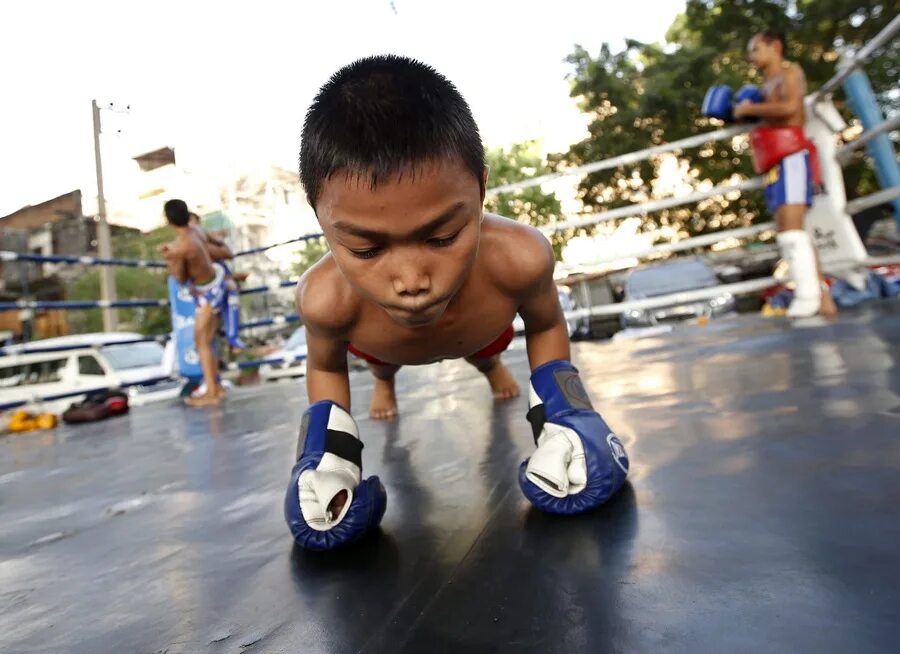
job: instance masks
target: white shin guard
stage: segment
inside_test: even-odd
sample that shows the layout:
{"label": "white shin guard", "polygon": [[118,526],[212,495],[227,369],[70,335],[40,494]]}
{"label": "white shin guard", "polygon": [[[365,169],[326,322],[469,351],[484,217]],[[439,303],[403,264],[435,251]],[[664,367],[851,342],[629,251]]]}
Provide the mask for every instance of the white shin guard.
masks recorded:
{"label": "white shin guard", "polygon": [[795,296],[787,311],[787,315],[792,318],[809,317],[815,315],[819,312],[821,304],[821,289],[817,267],[814,246],[811,238],[805,230],[788,230],[777,233],[776,240],[782,255],[790,269],[790,273],[795,285]]}

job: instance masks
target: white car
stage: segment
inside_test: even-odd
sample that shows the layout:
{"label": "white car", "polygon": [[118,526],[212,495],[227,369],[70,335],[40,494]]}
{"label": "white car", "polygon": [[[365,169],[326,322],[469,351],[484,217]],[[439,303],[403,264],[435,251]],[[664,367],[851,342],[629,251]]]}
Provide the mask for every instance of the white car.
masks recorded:
{"label": "white car", "polygon": [[181,388],[181,380],[170,375],[163,367],[163,347],[155,341],[126,342],[144,338],[138,333],[119,332],[89,334],[40,340],[0,350],[0,411],[12,404],[25,401],[35,409],[59,413],[65,410],[71,403],[82,401],[86,393],[95,390],[121,388],[128,394],[130,405],[134,406],[177,398]]}
{"label": "white car", "polygon": [[259,368],[259,373],[261,381],[271,381],[306,376],[306,364],[307,348],[305,327],[301,326],[293,332],[282,348],[265,357],[266,360],[282,360],[261,364]]}

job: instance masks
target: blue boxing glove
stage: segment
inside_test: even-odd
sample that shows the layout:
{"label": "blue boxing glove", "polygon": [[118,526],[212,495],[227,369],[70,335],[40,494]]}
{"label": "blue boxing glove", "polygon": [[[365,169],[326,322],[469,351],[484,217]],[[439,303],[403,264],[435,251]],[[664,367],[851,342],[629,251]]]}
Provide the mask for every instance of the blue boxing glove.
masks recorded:
{"label": "blue boxing glove", "polygon": [[706,117],[719,119],[729,123],[734,121],[733,112],[732,88],[726,85],[714,85],[707,92],[704,99],[701,111],[702,115]]}
{"label": "blue boxing glove", "polygon": [[[361,454],[363,446],[354,420],[343,408],[331,401],[320,401],[310,406],[303,416],[298,446],[298,460],[293,469],[284,504],[285,518],[296,541],[302,547],[313,550],[329,550],[354,542],[380,523],[386,508],[386,491],[376,475],[361,481]],[[335,497],[343,491],[347,494],[346,501],[338,514],[334,516],[328,508]]]}
{"label": "blue boxing glove", "polygon": [[592,406],[575,367],[569,361],[555,360],[540,366],[533,371],[530,386],[528,419],[532,426],[537,448],[532,456],[520,465],[519,482],[524,495],[539,509],[556,514],[576,514],[591,510],[606,502],[624,484],[628,471],[629,461],[623,445]]}
{"label": "blue boxing glove", "polygon": [[762,93],[758,87],[753,85],[745,85],[738,90],[734,95],[734,104],[739,104],[744,101],[748,101],[752,103],[760,103],[766,101]]}
{"label": "blue boxing glove", "polygon": [[[753,85],[745,85],[738,90],[734,96],[734,106],[746,101],[754,104],[764,102],[765,98],[759,88]],[[742,117],[740,122],[756,122],[760,120],[758,117]]]}

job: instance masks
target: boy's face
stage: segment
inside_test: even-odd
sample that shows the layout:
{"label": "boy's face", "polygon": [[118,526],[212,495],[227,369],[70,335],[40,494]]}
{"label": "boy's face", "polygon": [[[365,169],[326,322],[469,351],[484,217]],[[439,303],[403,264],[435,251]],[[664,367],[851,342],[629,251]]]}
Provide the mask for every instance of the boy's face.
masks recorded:
{"label": "boy's face", "polygon": [[316,211],[338,267],[351,285],[367,299],[384,309],[395,322],[411,327],[432,323],[440,318],[469,275],[477,254],[483,210],[482,185],[458,158],[425,163],[382,182],[373,189],[365,175],[358,177],[339,173],[323,183]]}
{"label": "boy's face", "polygon": [[768,42],[764,39],[762,35],[756,35],[750,41],[747,49],[748,53],[748,57],[752,65],[759,70],[766,68],[779,54],[779,43],[775,40]]}

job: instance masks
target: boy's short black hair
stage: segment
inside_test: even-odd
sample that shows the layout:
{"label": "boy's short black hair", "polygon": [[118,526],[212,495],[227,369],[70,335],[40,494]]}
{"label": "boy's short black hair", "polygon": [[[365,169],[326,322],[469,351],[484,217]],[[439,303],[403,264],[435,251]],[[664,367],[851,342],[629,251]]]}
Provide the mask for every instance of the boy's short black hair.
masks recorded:
{"label": "boy's short black hair", "polygon": [[315,208],[323,182],[341,170],[367,179],[373,188],[389,176],[407,171],[424,162],[444,157],[459,157],[480,183],[485,167],[484,150],[478,128],[467,103],[452,83],[428,65],[405,57],[386,55],[360,59],[338,70],[319,91],[308,111],[304,122],[299,160],[301,180],[311,205]]}
{"label": "boy's short black hair", "polygon": [[785,32],[772,28],[770,28],[759,32],[759,35],[765,42],[770,43],[777,41],[781,44],[782,54],[786,54],[787,50],[787,42]]}
{"label": "boy's short black hair", "polygon": [[168,222],[172,225],[182,227],[188,225],[190,214],[187,205],[183,200],[177,199],[173,199],[166,202],[164,206],[164,212]]}

